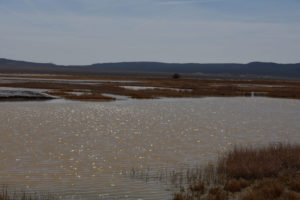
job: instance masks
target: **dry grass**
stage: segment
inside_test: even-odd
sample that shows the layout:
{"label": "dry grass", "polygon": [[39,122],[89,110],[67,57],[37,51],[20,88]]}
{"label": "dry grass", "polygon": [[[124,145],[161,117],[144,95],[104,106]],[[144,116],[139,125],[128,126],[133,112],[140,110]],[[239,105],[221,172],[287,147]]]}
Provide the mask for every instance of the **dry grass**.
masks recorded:
{"label": "dry grass", "polygon": [[[298,176],[294,177],[290,178],[291,179],[287,181],[289,181],[288,184],[290,190],[300,193],[300,176],[296,177]],[[299,170],[298,173],[300,173]]]}
{"label": "dry grass", "polygon": [[203,199],[204,200],[226,200],[230,199],[247,200],[300,200],[300,145],[280,144],[274,144],[263,148],[248,148],[236,147],[231,151],[221,157],[215,165],[209,165],[205,168],[201,170],[197,169],[187,175],[186,179],[189,186],[183,189],[178,193],[174,195],[174,199],[191,200]]}
{"label": "dry grass", "polygon": [[205,183],[201,181],[198,182],[193,184],[189,186],[190,191],[199,193],[203,194],[205,190]]}
{"label": "dry grass", "polygon": [[54,200],[58,199],[58,198],[52,195],[48,194],[41,194],[33,193],[19,192],[13,191],[15,192],[8,191],[7,187],[3,187],[1,192],[0,193],[0,200]]}
{"label": "dry grass", "polygon": [[258,149],[252,148],[237,148],[237,147],[222,158],[220,160],[218,164],[218,169],[219,173],[226,173],[227,177],[233,178],[256,179],[261,178],[278,176],[282,173],[286,173],[288,169],[288,173],[295,172],[300,169],[300,146],[294,146],[286,144],[278,144],[276,145],[271,145],[267,147]]}
{"label": "dry grass", "polygon": [[207,200],[228,200],[228,195],[222,188],[218,187],[214,187],[210,189],[206,198],[204,199]]}
{"label": "dry grass", "polygon": [[285,187],[283,183],[282,183],[277,179],[271,178],[268,179],[264,179],[262,180],[250,190],[242,197],[242,200],[273,200],[280,197],[284,193]]}
{"label": "dry grass", "polygon": [[56,91],[51,91],[45,92],[50,95],[57,96],[67,99],[72,100],[77,100],[94,101],[111,101],[116,99],[114,98],[101,95],[103,94],[97,93],[85,93],[77,95],[78,94],[72,94],[70,91],[66,90],[54,90]]}
{"label": "dry grass", "polygon": [[251,182],[247,180],[241,178],[239,179],[229,179],[224,186],[224,190],[231,192],[239,192],[250,185],[251,185]]}

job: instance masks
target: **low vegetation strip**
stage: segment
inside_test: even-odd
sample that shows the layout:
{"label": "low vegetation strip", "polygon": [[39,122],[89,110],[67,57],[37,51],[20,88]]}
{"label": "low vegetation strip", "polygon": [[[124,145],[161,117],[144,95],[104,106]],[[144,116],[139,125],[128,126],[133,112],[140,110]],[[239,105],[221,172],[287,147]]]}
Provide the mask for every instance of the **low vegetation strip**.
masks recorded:
{"label": "low vegetation strip", "polygon": [[[42,76],[42,79],[27,79],[19,80],[17,75],[14,80],[13,78],[7,80],[4,78],[0,84],[1,87],[27,88],[48,90],[48,93],[65,99],[82,100],[109,101],[114,99],[101,95],[105,93],[116,95],[128,96],[132,98],[143,99],[148,99],[164,97],[226,97],[249,96],[260,96],[282,98],[289,98],[300,99],[300,81],[265,80],[223,79],[207,79],[161,78],[146,78],[132,77],[125,79],[125,77],[117,79],[119,80],[107,77],[106,79],[93,77],[79,76],[60,77],[46,76]],[[87,91],[86,94],[78,95],[72,95],[72,92],[80,91]],[[138,90],[129,89],[133,87],[138,87],[143,88]],[[93,80],[94,82],[87,83],[82,80]]]}
{"label": "low vegetation strip", "polygon": [[174,200],[229,200],[233,199],[242,200],[300,200],[300,145],[280,144],[274,144],[263,148],[249,148],[237,147],[220,158],[215,165],[208,165],[205,169],[195,170],[191,173],[187,174],[188,186],[181,186],[179,192],[174,195]]}
{"label": "low vegetation strip", "polygon": [[92,93],[87,93],[77,94],[71,93],[75,91],[71,90],[54,90],[56,91],[52,91],[46,92],[47,94],[55,96],[59,96],[59,97],[71,100],[77,100],[94,101],[111,101],[116,99],[111,97],[110,97],[102,95],[102,94],[94,92]]}

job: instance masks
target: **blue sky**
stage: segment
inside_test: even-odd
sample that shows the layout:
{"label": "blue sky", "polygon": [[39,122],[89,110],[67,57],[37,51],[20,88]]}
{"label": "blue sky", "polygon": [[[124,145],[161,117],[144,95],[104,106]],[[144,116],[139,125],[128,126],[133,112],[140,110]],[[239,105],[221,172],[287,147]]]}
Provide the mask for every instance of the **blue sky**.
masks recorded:
{"label": "blue sky", "polygon": [[270,61],[284,63],[300,62],[300,0],[294,0],[0,0],[0,57],[22,60],[41,62],[53,62],[59,64],[89,64],[99,62],[139,61],[186,62],[214,63],[225,62],[238,62],[245,63],[253,61]]}

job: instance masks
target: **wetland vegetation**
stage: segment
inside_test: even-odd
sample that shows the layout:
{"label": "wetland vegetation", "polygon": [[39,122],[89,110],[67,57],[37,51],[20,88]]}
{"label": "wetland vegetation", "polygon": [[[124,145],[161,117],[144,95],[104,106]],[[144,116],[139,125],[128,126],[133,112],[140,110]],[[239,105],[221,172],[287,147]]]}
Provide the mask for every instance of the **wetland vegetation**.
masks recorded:
{"label": "wetland vegetation", "polygon": [[273,144],[266,147],[258,148],[253,148],[237,147],[223,155],[219,159],[216,164],[212,164],[203,169],[199,169],[192,171],[192,173],[187,174],[188,186],[182,186],[179,192],[174,195],[174,200],[228,200],[232,199],[245,200],[300,200],[300,145],[280,144]]}
{"label": "wetland vegetation", "polygon": [[[225,97],[248,96],[260,96],[280,98],[289,98],[300,99],[300,81],[290,80],[279,80],[235,79],[212,79],[206,78],[202,79],[188,78],[174,78],[137,78],[132,77],[128,78],[123,77],[119,78],[113,77],[108,77],[78,76],[28,75],[16,76],[10,75],[2,78],[0,87],[19,88],[44,89],[46,94],[53,95],[60,98],[75,100],[98,101],[111,101],[116,99],[102,94],[109,94],[127,96],[138,99],[148,99],[166,97]],[[129,87],[139,87],[142,89],[136,90]],[[81,94],[75,94],[79,92]]]}

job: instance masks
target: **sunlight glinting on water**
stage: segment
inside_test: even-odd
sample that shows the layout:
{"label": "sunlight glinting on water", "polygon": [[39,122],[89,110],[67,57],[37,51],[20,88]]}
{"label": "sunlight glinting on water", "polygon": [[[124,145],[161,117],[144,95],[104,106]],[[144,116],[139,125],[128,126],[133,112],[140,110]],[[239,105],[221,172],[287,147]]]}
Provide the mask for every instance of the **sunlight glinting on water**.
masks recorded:
{"label": "sunlight glinting on water", "polygon": [[63,199],[72,199],[87,197],[102,199],[167,199],[171,197],[170,185],[158,182],[148,182],[128,176],[131,170],[146,170],[158,172],[166,169],[171,170],[179,170],[212,161],[221,153],[231,148],[234,144],[253,145],[261,145],[273,142],[300,142],[300,129],[300,100],[291,100],[260,98],[195,98],[190,99],[132,100],[108,103],[61,102],[55,103],[48,102],[22,103],[0,103],[0,184],[6,184],[13,187],[39,191],[51,192],[61,195]]}

